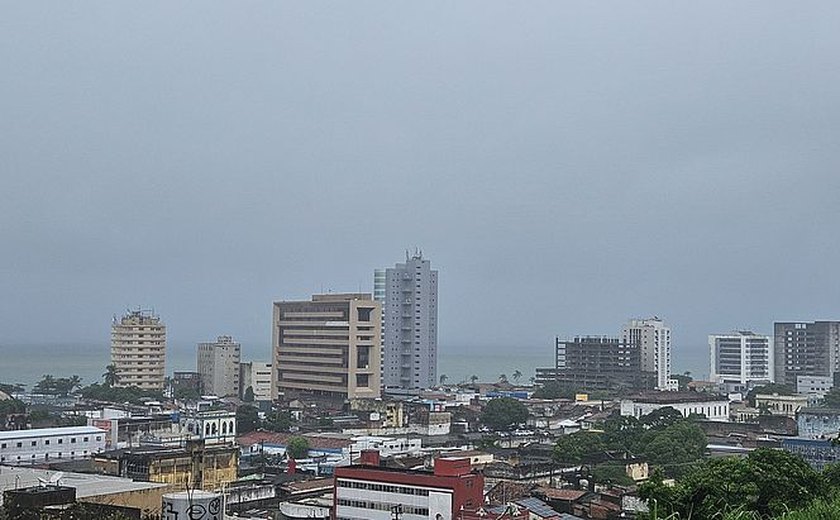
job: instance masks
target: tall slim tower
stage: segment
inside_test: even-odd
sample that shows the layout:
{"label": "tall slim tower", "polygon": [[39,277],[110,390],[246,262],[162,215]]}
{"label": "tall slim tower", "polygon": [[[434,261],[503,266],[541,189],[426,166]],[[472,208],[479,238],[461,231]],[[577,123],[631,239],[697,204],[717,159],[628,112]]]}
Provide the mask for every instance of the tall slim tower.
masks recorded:
{"label": "tall slim tower", "polygon": [[437,326],[438,272],[431,269],[429,260],[423,259],[422,254],[418,249],[412,257],[406,252],[406,262],[397,264],[392,268],[374,271],[374,293],[383,306],[383,382],[385,387],[415,390],[432,387],[437,384]]}
{"label": "tall slim tower", "polygon": [[637,342],[640,348],[641,356],[641,371],[652,372],[656,374],[656,389],[661,390],[678,390],[678,381],[670,379],[671,371],[671,331],[658,316],[646,319],[631,319],[624,327],[622,333],[622,340],[630,342]]}
{"label": "tall slim tower", "polygon": [[219,336],[215,342],[199,343],[197,350],[197,369],[200,374],[204,393],[211,394],[222,397],[233,396],[238,396],[240,392],[240,363],[241,347],[239,343],[234,341],[231,336]]}
{"label": "tall slim tower", "polygon": [[111,363],[115,366],[117,378],[116,386],[125,387],[135,386],[142,389],[155,390],[163,390],[165,381],[166,337],[166,327],[152,311],[139,309],[135,311],[130,311],[119,319],[115,316],[112,323],[111,340]]}

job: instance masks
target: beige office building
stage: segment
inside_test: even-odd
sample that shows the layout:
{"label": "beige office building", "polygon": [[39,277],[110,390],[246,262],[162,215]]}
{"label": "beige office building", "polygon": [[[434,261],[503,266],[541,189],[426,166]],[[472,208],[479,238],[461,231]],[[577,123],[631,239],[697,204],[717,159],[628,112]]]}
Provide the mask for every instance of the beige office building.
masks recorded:
{"label": "beige office building", "polygon": [[111,363],[115,366],[117,378],[116,386],[123,387],[135,386],[145,390],[164,390],[166,347],[166,327],[152,311],[139,310],[129,312],[120,318],[114,317],[111,335]]}
{"label": "beige office building", "polygon": [[216,342],[199,343],[197,351],[197,370],[201,378],[203,393],[221,397],[238,396],[240,387],[240,356],[241,348],[239,343],[234,341],[231,336],[218,336]]}
{"label": "beige office building", "polygon": [[272,350],[273,354],[272,397],[277,398],[278,394],[312,393],[335,398],[376,398],[380,396],[381,328],[381,304],[373,300],[370,294],[328,294],[313,296],[311,301],[283,301],[274,303],[273,314]]}

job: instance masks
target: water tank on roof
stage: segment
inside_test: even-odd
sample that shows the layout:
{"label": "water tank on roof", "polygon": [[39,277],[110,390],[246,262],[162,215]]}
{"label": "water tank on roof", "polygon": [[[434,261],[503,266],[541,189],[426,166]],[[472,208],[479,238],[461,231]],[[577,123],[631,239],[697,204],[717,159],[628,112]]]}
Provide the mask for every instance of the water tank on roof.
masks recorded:
{"label": "water tank on roof", "polygon": [[162,520],[224,520],[224,500],[222,494],[206,491],[196,490],[190,491],[164,494],[162,498]]}

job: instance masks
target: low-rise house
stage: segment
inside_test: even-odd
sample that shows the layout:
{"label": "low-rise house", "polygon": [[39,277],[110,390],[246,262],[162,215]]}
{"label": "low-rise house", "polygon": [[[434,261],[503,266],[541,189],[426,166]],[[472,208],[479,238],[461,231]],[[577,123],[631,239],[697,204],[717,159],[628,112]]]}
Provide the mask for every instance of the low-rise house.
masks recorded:
{"label": "low-rise house", "polygon": [[755,400],[755,404],[759,412],[766,411],[774,415],[783,415],[794,418],[801,409],[809,406],[809,399],[807,395],[780,395],[776,393],[770,395],[756,395]]}
{"label": "low-rise house", "polygon": [[630,416],[638,418],[660,409],[668,407],[673,408],[685,417],[692,415],[701,415],[712,421],[729,421],[730,403],[727,397],[712,394],[693,392],[679,392],[669,391],[667,392],[648,392],[622,399],[620,411],[622,416]]}
{"label": "low-rise house", "polygon": [[24,430],[0,431],[0,464],[16,465],[42,463],[63,459],[70,460],[88,458],[105,449],[107,432],[99,428],[88,426],[74,427],[44,428]]}

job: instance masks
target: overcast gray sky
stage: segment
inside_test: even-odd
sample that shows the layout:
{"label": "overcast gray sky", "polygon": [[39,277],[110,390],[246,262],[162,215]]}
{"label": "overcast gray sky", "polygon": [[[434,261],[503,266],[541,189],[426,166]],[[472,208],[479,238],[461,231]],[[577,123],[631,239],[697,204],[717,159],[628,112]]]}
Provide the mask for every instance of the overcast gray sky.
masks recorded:
{"label": "overcast gray sky", "polygon": [[405,249],[420,246],[440,271],[440,348],[517,347],[549,350],[554,334],[617,333],[626,317],[659,314],[673,326],[677,368],[690,358],[705,364],[706,334],[744,327],[770,333],[773,319],[839,318],[840,147],[840,2],[479,2],[3,2],[0,31],[0,343],[108,342],[110,318],[130,306],[154,307],[168,323],[171,340],[190,343],[228,332],[245,342],[269,344],[272,300],[306,298],[313,292],[371,290],[373,269],[402,260]]}

